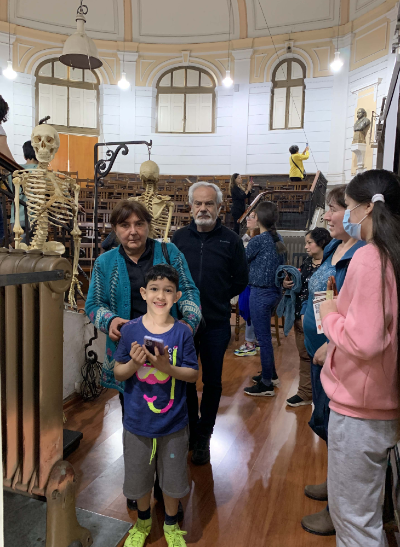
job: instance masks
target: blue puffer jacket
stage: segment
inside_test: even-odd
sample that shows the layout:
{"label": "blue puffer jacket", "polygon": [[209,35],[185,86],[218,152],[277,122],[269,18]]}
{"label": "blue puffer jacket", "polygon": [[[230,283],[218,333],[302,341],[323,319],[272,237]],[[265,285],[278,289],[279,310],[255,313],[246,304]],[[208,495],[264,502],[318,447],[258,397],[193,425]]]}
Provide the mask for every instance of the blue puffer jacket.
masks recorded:
{"label": "blue puffer jacket", "polygon": [[284,333],[287,337],[292,328],[295,320],[295,309],[297,294],[301,291],[302,283],[301,274],[298,269],[292,266],[280,266],[276,272],[275,283],[278,288],[282,287],[287,272],[291,277],[294,284],[292,289],[285,289],[285,293],[282,298],[276,310],[278,317],[285,317]]}

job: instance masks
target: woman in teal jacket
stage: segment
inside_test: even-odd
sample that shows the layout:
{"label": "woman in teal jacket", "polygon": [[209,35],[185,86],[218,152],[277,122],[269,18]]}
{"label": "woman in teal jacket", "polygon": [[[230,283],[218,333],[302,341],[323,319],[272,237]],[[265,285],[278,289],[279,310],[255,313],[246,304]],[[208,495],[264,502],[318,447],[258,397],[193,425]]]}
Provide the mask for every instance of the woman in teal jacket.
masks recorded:
{"label": "woman in teal jacket", "polygon": [[117,389],[123,395],[124,383],[114,379],[114,355],[120,336],[120,329],[124,323],[146,313],[146,303],[142,298],[139,291],[144,282],[144,277],[147,271],[152,265],[169,262],[178,272],[180,281],[179,289],[182,293],[182,297],[172,309],[172,315],[178,319],[178,312],[182,322],[186,323],[194,334],[201,320],[200,299],[199,292],[193,281],[185,258],[173,243],[167,243],[164,253],[161,243],[148,237],[152,218],[147,209],[140,202],[123,200],[115,208],[111,216],[111,223],[121,244],[116,248],[101,255],[95,262],[85,308],[85,312],[96,327],[107,335],[106,352],[103,364],[101,383],[104,387]]}

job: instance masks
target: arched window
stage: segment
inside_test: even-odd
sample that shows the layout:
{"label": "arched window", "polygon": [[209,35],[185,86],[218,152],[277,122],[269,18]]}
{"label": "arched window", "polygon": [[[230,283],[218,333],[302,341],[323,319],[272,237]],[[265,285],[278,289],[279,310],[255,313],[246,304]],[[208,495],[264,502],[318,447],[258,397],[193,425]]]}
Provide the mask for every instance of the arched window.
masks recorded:
{"label": "arched window", "polygon": [[41,63],[36,72],[36,105],[37,121],[46,116],[51,116],[50,123],[54,125],[58,131],[64,132],[95,135],[99,134],[98,106],[99,102],[99,78],[93,71],[71,68],[64,65],[56,59]]}
{"label": "arched window", "polygon": [[177,133],[210,133],[214,131],[215,85],[214,81],[207,72],[197,68],[178,68],[170,70],[162,75],[157,83],[158,119],[157,128],[158,132]]}
{"label": "arched window", "polygon": [[306,73],[305,65],[296,59],[291,59],[280,62],[275,68],[272,75],[271,125],[271,129],[295,129],[303,127],[304,117],[304,98],[305,84],[304,80]]}

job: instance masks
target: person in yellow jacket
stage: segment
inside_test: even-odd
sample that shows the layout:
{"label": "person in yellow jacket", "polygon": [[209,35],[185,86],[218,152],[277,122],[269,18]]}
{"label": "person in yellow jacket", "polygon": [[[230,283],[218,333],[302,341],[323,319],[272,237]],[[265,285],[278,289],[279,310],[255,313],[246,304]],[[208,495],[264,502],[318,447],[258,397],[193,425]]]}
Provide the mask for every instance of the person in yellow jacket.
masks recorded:
{"label": "person in yellow jacket", "polygon": [[307,160],[309,157],[309,147],[307,146],[301,155],[299,152],[299,148],[297,145],[293,145],[288,149],[291,155],[290,160],[290,171],[289,176],[291,181],[300,181],[304,179],[305,174],[305,170],[303,164],[303,160]]}

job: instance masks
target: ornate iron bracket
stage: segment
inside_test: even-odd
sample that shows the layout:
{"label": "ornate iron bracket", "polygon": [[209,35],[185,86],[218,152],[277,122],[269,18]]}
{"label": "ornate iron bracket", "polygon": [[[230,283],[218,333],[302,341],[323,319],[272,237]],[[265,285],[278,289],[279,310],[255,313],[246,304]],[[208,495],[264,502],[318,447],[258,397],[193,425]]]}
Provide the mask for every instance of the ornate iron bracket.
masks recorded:
{"label": "ornate iron bracket", "polygon": [[[120,151],[122,150],[122,155],[126,156],[129,152],[128,145],[137,145],[144,144],[147,146],[150,160],[152,144],[152,139],[150,142],[144,141],[115,142],[105,143],[97,143],[94,147],[94,183],[95,187],[94,206],[94,251],[93,256],[95,260],[98,257],[99,251],[98,247],[99,243],[98,215],[98,188],[104,186],[104,178],[108,175],[111,170]],[[105,146],[118,146],[115,150],[107,150],[106,155],[106,159],[98,159],[98,149]]]}

